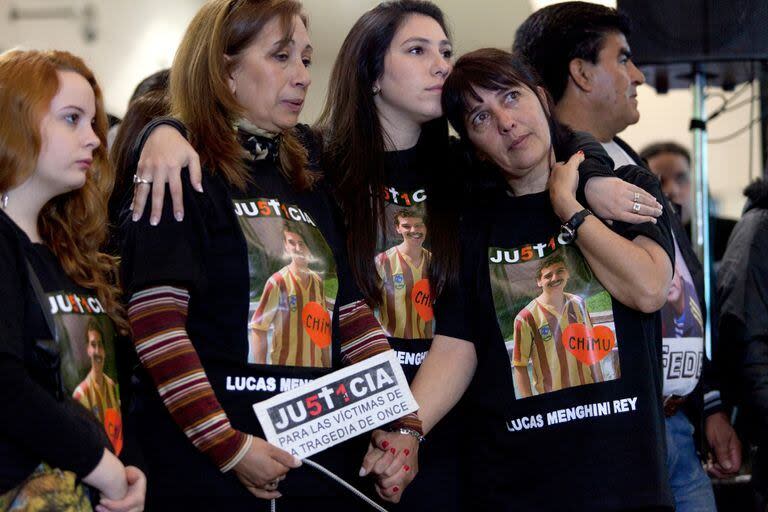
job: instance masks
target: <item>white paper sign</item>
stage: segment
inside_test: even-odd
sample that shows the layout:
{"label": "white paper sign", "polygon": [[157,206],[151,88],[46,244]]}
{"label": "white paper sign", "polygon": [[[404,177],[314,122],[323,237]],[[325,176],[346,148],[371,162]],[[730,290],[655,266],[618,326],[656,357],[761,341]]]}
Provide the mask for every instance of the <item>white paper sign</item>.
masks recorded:
{"label": "white paper sign", "polygon": [[300,458],[305,458],[361,434],[393,421],[417,410],[418,406],[411,393],[395,352],[390,350],[253,405],[254,410],[268,441]]}

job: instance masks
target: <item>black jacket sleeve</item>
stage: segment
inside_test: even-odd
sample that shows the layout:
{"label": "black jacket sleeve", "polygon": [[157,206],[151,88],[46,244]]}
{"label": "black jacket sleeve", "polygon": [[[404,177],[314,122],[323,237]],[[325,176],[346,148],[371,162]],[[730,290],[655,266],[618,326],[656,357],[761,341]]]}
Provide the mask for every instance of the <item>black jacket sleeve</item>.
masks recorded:
{"label": "black jacket sleeve", "polygon": [[[123,218],[121,229],[123,235],[121,273],[127,299],[137,292],[150,287],[168,285],[178,286],[190,290],[202,290],[206,288],[205,265],[203,261],[203,249],[207,241],[207,235],[205,231],[204,212],[200,202],[208,199],[206,195],[192,189],[188,171],[182,170],[182,181],[185,216],[181,222],[174,219],[171,201],[164,201],[162,214],[158,226],[151,226],[147,215],[135,223],[127,216]],[[171,193],[166,184],[166,195]]]}
{"label": "black jacket sleeve", "polygon": [[573,132],[563,143],[557,146],[556,158],[560,161],[566,161],[575,153],[580,150],[584,152],[585,160],[579,165],[579,181],[576,193],[577,200],[582,204],[586,204],[585,189],[586,184],[591,178],[600,177],[615,177],[613,161],[600,143],[591,134],[584,132]]}
{"label": "black jacket sleeve", "polygon": [[0,395],[0,409],[14,413],[5,415],[0,425],[0,436],[23,448],[26,452],[33,453],[53,467],[72,471],[81,478],[88,475],[100,461],[105,447],[101,437],[85,419],[74,414],[31,379],[23,363],[19,360],[7,354],[0,354],[0,387],[3,391]]}

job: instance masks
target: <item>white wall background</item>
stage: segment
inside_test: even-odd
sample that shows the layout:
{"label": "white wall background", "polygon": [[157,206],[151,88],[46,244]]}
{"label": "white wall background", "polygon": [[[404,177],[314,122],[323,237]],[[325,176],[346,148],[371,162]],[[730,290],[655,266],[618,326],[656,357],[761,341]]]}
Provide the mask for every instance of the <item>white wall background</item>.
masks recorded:
{"label": "white wall background", "polygon": [[[128,99],[136,84],[147,75],[171,64],[176,46],[187,24],[201,4],[202,0],[0,0],[0,50],[17,46],[66,49],[83,57],[96,73],[105,92],[107,108],[113,113],[122,116]],[[517,26],[540,4],[553,1],[503,0],[435,0],[446,12],[452,26],[456,49],[459,54],[481,46],[510,47]],[[313,69],[313,82],[303,117],[304,122],[311,122],[320,111],[326,91],[327,80],[334,57],[347,31],[362,12],[377,4],[378,0],[303,0],[310,17],[310,31],[316,51]],[[673,91],[666,95],[657,95],[649,86],[642,86],[639,94],[641,121],[621,135],[638,150],[647,144],[660,138],[674,140],[690,147],[691,141],[688,126],[692,110],[692,97],[688,91]],[[719,202],[722,215],[738,218],[743,204],[741,191],[749,180],[749,134],[745,133],[732,141],[710,147],[709,158],[712,195]],[[94,22],[97,38],[93,43],[83,39],[83,21],[75,19],[51,20],[10,20],[10,9],[71,8],[80,13],[86,4],[93,6],[97,13]],[[711,137],[728,134],[746,125],[749,119],[749,106],[726,114],[713,122],[710,128]],[[759,147],[760,133],[756,130],[751,173],[756,176],[761,174]],[[718,102],[713,100],[709,104],[713,110]]]}

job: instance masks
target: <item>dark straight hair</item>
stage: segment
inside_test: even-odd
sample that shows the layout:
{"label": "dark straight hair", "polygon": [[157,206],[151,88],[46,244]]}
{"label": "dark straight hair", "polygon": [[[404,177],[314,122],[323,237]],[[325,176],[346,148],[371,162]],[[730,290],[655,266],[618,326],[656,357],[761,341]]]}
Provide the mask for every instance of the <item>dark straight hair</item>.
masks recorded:
{"label": "dark straight hair", "polygon": [[568,82],[570,61],[577,58],[596,63],[606,35],[612,33],[619,33],[629,38],[631,29],[628,17],[613,8],[582,1],[572,1],[559,3],[542,8],[530,15],[517,30],[512,50],[524,56],[541,77],[544,84],[557,103],[561,100]]}
{"label": "dark straight hair", "polygon": [[553,115],[554,105],[551,97],[534,70],[521,55],[494,48],[482,48],[466,54],[457,61],[443,88],[442,103],[444,112],[453,127],[460,136],[465,147],[472,152],[466,127],[466,116],[470,109],[470,100],[482,101],[477,92],[476,88],[499,91],[515,87],[526,87],[535,93],[539,100],[548,122],[553,146],[558,160],[571,155],[560,155],[557,150],[572,135],[572,131],[555,120]]}
{"label": "dark straight hair", "polygon": [[[367,301],[374,306],[381,303],[380,284],[374,261],[378,233],[386,229],[384,212],[385,160],[386,135],[380,123],[372,91],[374,83],[384,73],[384,60],[396,32],[411,15],[422,15],[434,19],[448,35],[448,30],[441,10],[430,2],[415,0],[385,1],[364,14],[353,26],[342,45],[330,78],[326,104],[316,126],[324,142],[323,167],[330,178],[343,211],[348,234],[347,243],[353,275]],[[439,206],[441,193],[428,186],[427,221],[433,255],[429,270],[434,295],[439,295],[447,281],[453,281],[458,271],[458,249],[449,229],[452,222]],[[448,134],[446,119],[438,118],[423,125],[419,145],[430,150],[430,166],[436,173],[447,162]],[[431,175],[429,182],[440,181],[437,175]]]}

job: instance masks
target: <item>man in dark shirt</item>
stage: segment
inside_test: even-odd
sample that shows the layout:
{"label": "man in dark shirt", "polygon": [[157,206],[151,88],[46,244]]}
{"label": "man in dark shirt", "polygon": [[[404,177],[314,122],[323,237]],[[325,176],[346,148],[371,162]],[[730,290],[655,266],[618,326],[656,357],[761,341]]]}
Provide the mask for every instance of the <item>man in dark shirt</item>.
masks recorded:
{"label": "man in dark shirt", "polygon": [[[630,33],[629,20],[614,9],[584,2],[563,2],[537,11],[524,22],[516,33],[513,50],[524,55],[540,74],[555,102],[555,116],[574,130],[589,132],[601,142],[617,168],[629,164],[643,166],[643,162],[631,148],[616,135],[639,120],[637,88],[645,82],[643,74],[633,63],[627,38]],[[696,382],[698,371],[692,372],[695,379],[687,378],[683,387],[678,380],[669,379],[671,365],[664,364],[665,411],[667,421],[668,469],[678,511],[715,511],[715,504],[711,485],[699,462],[691,433],[703,408],[706,417],[704,430],[715,460],[714,470],[721,475],[736,473],[740,465],[740,443],[722,409],[718,390],[708,382],[707,405],[701,406],[702,386]],[[699,277],[701,266],[694,255],[679,219],[671,215],[677,257],[689,274]],[[663,350],[674,352],[689,350],[688,344],[682,349],[669,345]],[[695,341],[697,352],[703,353],[703,337]],[[688,396],[677,396],[681,390]],[[712,376],[705,373],[703,381]]]}

